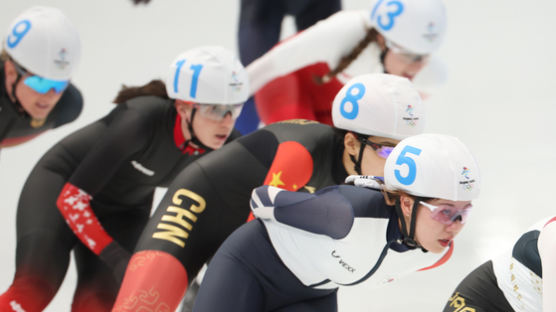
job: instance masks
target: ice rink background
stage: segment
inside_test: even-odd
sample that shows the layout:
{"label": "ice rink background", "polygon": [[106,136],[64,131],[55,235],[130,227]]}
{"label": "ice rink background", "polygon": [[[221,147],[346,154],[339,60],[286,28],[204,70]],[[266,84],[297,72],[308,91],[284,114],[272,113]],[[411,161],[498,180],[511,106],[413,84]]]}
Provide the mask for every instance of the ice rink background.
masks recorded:
{"label": "ice rink background", "polygon": [[[552,0],[517,1],[448,0],[448,36],[437,55],[445,62],[449,77],[446,83],[435,91],[428,103],[428,118],[427,131],[456,135],[470,147],[478,159],[482,170],[483,184],[481,198],[475,202],[475,209],[468,225],[456,240],[456,249],[452,260],[439,269],[424,273],[419,273],[377,290],[368,290],[364,284],[340,292],[340,312],[383,311],[440,311],[455,286],[473,268],[511,244],[513,238],[541,217],[556,213],[553,200],[556,154],[556,78],[556,45],[554,37],[556,21],[553,17],[556,5]],[[82,37],[83,53],[81,65],[73,81],[86,98],[84,111],[77,121],[58,130],[51,131],[23,146],[2,150],[0,154],[0,242],[0,292],[7,288],[13,276],[15,252],[15,212],[20,190],[31,168],[46,150],[65,135],[108,113],[114,106],[111,102],[121,84],[136,85],[163,76],[169,63],[182,51],[200,45],[215,43],[235,50],[239,0],[155,0],[148,6],[133,6],[130,0],[34,0],[4,1],[0,13],[0,31],[3,38],[11,20],[24,9],[36,4],[44,4],[61,8],[77,26]],[[46,311],[69,311],[76,275],[72,263],[63,286]],[[345,9],[365,8],[369,2],[365,0],[344,0]],[[284,25],[291,30],[291,20]]]}

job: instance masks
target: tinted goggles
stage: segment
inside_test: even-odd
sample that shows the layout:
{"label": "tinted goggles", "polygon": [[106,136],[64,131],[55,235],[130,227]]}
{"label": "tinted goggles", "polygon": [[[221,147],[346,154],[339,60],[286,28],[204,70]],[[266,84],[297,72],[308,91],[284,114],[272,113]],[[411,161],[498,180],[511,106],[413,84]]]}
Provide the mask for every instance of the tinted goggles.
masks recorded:
{"label": "tinted goggles", "polygon": [[418,202],[427,208],[431,211],[431,215],[433,219],[443,224],[448,225],[452,224],[458,220],[463,224],[465,223],[471,211],[472,206],[473,205],[469,204],[463,208],[458,208],[448,205],[433,205],[423,201]]}
{"label": "tinted goggles", "polygon": [[425,62],[428,60],[429,56],[428,54],[418,54],[411,52],[396,44],[388,40],[386,42],[386,46],[387,46],[389,50],[401,57],[401,59],[407,63]]}
{"label": "tinted goggles", "polygon": [[365,144],[369,146],[376,152],[379,157],[386,159],[394,149],[394,146],[386,145],[384,145],[372,142],[367,139],[363,141]]}
{"label": "tinted goggles", "polygon": [[195,106],[199,112],[203,116],[212,120],[219,121],[225,118],[229,113],[232,119],[236,119],[240,115],[243,105],[244,104],[230,104],[226,105],[216,104],[195,104]]}
{"label": "tinted goggles", "polygon": [[41,94],[45,94],[52,90],[54,90],[57,94],[65,90],[69,84],[69,80],[55,80],[49,79],[35,75],[31,74],[16,63],[12,61],[18,73],[22,76],[31,75],[23,79],[24,84],[31,88],[35,91]]}

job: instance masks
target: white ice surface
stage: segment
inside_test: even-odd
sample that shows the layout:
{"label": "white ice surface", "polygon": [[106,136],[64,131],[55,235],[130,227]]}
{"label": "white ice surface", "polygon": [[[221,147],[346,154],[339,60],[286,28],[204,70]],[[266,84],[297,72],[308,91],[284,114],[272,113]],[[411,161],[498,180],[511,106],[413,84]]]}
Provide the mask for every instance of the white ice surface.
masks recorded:
{"label": "white ice surface", "polygon": [[[456,240],[456,249],[452,261],[437,270],[417,274],[378,290],[368,291],[363,285],[343,290],[340,296],[340,312],[383,311],[440,311],[456,284],[472,269],[509,244],[518,233],[542,217],[556,212],[549,195],[555,190],[552,178],[556,177],[556,98],[555,93],[556,43],[554,39],[556,2],[545,0],[517,1],[447,0],[448,29],[447,38],[437,54],[447,66],[448,79],[428,102],[428,131],[456,135],[470,147],[478,159],[482,170],[483,182],[481,198],[474,203],[476,208],[468,225]],[[165,74],[168,65],[180,51],[204,44],[216,44],[235,49],[239,1],[221,0],[152,0],[151,5],[134,7],[129,0],[4,0],[0,12],[0,33],[3,37],[10,21],[24,9],[35,4],[56,6],[62,9],[78,27],[83,43],[82,63],[73,80],[85,97],[85,108],[80,118],[72,124],[45,134],[23,146],[3,150],[0,154],[0,232],[2,236],[0,252],[0,292],[9,286],[14,272],[15,244],[15,214],[19,192],[31,168],[45,151],[62,137],[107,113],[113,106],[111,102],[121,84],[138,85]],[[46,311],[68,311],[76,278],[73,263],[62,287]],[[344,8],[362,8],[368,5],[368,0],[344,0]],[[291,20],[284,25],[291,30]]]}

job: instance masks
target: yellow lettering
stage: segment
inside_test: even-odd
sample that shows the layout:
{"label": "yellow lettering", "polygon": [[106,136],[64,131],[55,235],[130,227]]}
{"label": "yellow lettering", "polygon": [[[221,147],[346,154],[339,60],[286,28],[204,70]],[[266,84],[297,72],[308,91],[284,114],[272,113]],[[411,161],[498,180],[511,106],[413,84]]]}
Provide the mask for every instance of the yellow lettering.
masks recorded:
{"label": "yellow lettering", "polygon": [[180,196],[184,196],[189,198],[197,202],[198,203],[197,207],[196,205],[191,205],[189,209],[195,213],[199,213],[203,212],[206,206],[206,202],[203,197],[189,190],[185,189],[180,189],[175,192],[173,196],[172,201],[175,205],[181,205],[183,201],[180,197]]}
{"label": "yellow lettering", "polygon": [[177,207],[173,206],[169,206],[167,209],[168,212],[172,212],[176,213],[176,216],[168,215],[164,215],[161,220],[164,221],[178,224],[185,228],[189,230],[192,230],[192,225],[185,220],[184,221],[184,217],[188,217],[191,221],[196,222],[197,218],[194,214],[189,211],[182,208]]}
{"label": "yellow lettering", "polygon": [[452,312],[476,312],[475,308],[466,307],[465,297],[464,299],[461,295],[457,292],[448,300],[452,303],[450,303],[450,307],[455,307],[453,308],[457,309]]}
{"label": "yellow lettering", "polygon": [[[176,226],[162,223],[157,224],[157,229],[168,230],[163,232],[157,232],[152,235],[153,238],[167,240],[183,248],[186,245],[184,240],[188,238],[188,233],[184,230]],[[183,238],[183,241],[178,238]]]}
{"label": "yellow lettering", "polygon": [[[206,202],[203,197],[189,190],[183,189],[179,189],[173,194],[172,201],[176,206],[168,205],[167,213],[162,216],[161,221],[157,226],[157,229],[164,230],[155,232],[152,236],[153,238],[167,240],[183,248],[185,245],[185,240],[189,237],[189,233],[185,230],[192,231],[193,229],[193,223],[197,221],[199,216],[195,215],[202,213],[206,207]],[[198,203],[197,205],[193,204],[187,209],[180,207],[176,207],[183,203],[183,196],[191,199]],[[173,223],[172,224],[162,223],[163,222]]]}

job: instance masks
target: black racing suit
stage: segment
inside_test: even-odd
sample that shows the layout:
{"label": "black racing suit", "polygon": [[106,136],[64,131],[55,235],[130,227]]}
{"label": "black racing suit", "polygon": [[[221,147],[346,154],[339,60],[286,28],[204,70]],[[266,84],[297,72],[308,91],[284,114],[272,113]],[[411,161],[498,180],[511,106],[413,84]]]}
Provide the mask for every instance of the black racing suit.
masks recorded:
{"label": "black racing suit", "polygon": [[81,112],[83,105],[83,99],[80,92],[74,85],[70,84],[51,112],[43,123],[34,123],[28,114],[24,112],[22,107],[18,104],[14,103],[9,99],[5,85],[5,79],[4,64],[0,64],[0,146],[5,147],[19,144],[32,139],[47,130],[52,129],[73,121],[78,117]]}
{"label": "black racing suit", "polygon": [[326,186],[342,183],[347,175],[342,162],[343,137],[335,133],[334,129],[326,125],[302,120],[293,120],[273,124],[245,136],[194,162],[181,172],[172,183],[143,233],[130,263],[113,311],[137,311],[156,308],[165,303],[170,311],[176,308],[187,286],[188,279],[194,278],[202,265],[211,257],[226,238],[247,220],[250,212],[249,201],[251,191],[256,187],[263,184],[271,185],[294,191],[312,192]]}
{"label": "black racing suit", "polygon": [[[17,238],[16,273],[12,285],[0,298],[0,311],[16,302],[26,311],[41,311],[50,301],[63,281],[68,266],[70,251],[74,249],[79,277],[72,307],[74,311],[108,311],[113,304],[119,285],[110,268],[83,244],[79,241],[63,218],[56,203],[64,184],[70,183],[93,197],[89,205],[105,231],[124,248],[131,252],[150,214],[155,186],[165,186],[187,165],[200,155],[187,155],[177,146],[176,129],[181,129],[179,118],[171,100],[148,96],[141,96],[118,105],[110,114],[66,137],[49,150],[41,159],[30,174],[21,193],[17,214]],[[236,131],[230,138],[238,136]]]}

